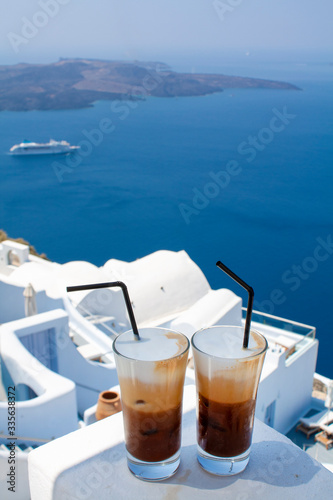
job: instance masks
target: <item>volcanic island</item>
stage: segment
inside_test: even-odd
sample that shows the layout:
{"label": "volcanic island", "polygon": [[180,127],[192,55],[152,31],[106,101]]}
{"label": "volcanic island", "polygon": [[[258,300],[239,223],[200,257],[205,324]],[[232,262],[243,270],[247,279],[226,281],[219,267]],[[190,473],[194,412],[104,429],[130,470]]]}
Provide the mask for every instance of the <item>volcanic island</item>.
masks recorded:
{"label": "volcanic island", "polygon": [[135,61],[131,62],[84,59],[61,59],[57,62],[49,64],[30,64],[24,63],[0,66],[0,111],[18,111],[74,109],[90,107],[97,101],[104,100],[140,100],[149,97],[172,97],[201,96],[221,92],[226,89],[246,89],[255,88],[287,90],[301,90],[290,83],[277,81],[220,74],[188,73],[175,72],[167,64],[156,62],[143,62]]}

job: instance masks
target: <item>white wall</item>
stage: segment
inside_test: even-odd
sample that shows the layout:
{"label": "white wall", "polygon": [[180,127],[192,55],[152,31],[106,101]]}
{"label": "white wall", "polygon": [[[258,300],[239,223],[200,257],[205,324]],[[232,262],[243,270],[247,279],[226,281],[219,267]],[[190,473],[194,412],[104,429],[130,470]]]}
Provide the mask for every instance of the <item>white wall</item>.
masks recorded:
{"label": "white wall", "polygon": [[[20,340],[30,348],[32,353],[38,358],[40,362],[53,369],[60,375],[76,383],[76,395],[78,411],[82,416],[85,410],[96,403],[100,392],[118,383],[115,363],[103,364],[90,361],[82,357],[69,336],[68,317],[66,311],[58,310],[38,315],[5,325],[8,329],[12,329]],[[106,338],[108,342],[101,346],[103,352],[112,352],[112,341],[99,331],[101,336]],[[50,360],[50,355],[55,359]]]}
{"label": "white wall", "polygon": [[76,388],[78,411],[82,416],[85,410],[96,403],[100,392],[104,391],[117,384],[118,380],[115,363],[104,364],[90,361],[85,359],[78,351],[76,347],[70,339],[68,333],[68,316],[63,317],[63,329],[61,339],[58,334],[58,373],[72,380],[76,383]]}
{"label": "white wall", "polygon": [[18,452],[15,455],[15,492],[8,490],[9,484],[7,484],[9,469],[10,465],[8,465],[8,452],[0,448],[0,496],[1,500],[30,500],[30,494],[28,472],[28,453]]}
{"label": "white wall", "polygon": [[[23,346],[18,337],[26,335],[33,332],[53,329],[56,331],[62,327],[58,315],[65,314],[60,310],[35,316],[3,325],[0,329],[1,357],[9,372],[15,386],[19,384],[26,384],[37,394],[36,398],[24,401],[16,401],[16,426],[15,430],[16,436],[31,438],[31,443],[35,442],[34,438],[47,440],[55,438],[77,429],[77,410],[75,390],[75,386],[73,382],[51,371],[41,363]],[[0,433],[6,435],[8,430],[8,403],[4,400],[0,405]]]}
{"label": "white wall", "polygon": [[[288,432],[297,422],[302,414],[308,410],[311,404],[311,399],[313,379],[313,375],[315,371],[318,347],[318,341],[315,340],[302,350],[301,356],[294,355],[286,362],[284,353],[277,357],[278,369],[273,371],[260,381],[257,400],[256,415],[260,420],[264,421],[266,408],[275,400],[276,404],[273,426],[275,429],[284,434]],[[272,362],[271,358],[267,357],[266,362]]]}
{"label": "white wall", "polygon": [[[1,299],[0,304],[0,324],[2,324],[20,319],[25,317],[25,310],[24,306],[25,300],[23,295],[24,287],[7,283],[0,279],[0,295]],[[58,308],[64,308],[62,299],[53,299],[47,296],[43,290],[36,293],[37,312],[40,313],[46,312]]]}

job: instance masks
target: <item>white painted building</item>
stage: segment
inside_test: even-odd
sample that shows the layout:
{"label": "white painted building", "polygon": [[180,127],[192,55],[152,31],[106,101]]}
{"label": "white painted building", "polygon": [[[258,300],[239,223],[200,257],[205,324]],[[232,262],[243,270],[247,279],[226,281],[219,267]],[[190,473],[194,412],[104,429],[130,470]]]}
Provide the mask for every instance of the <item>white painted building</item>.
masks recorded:
{"label": "white painted building", "polygon": [[[67,293],[66,286],[122,280],[127,284],[138,326],[160,325],[178,330],[190,336],[198,329],[216,324],[242,324],[242,300],[229,290],[212,290],[203,274],[185,252],[160,251],[131,263],[112,259],[100,268],[85,262],[72,262],[62,265],[31,256],[26,246],[8,241],[0,245],[0,364],[2,378],[0,388],[0,489],[5,488],[5,474],[8,448],[6,389],[10,383],[18,387],[16,408],[18,416],[16,434],[18,447],[29,449],[94,422],[94,408],[99,392],[118,384],[111,344],[116,335],[130,327],[121,289],[107,289]],[[311,406],[312,381],[315,370],[318,345],[314,328],[254,313],[252,327],[266,335],[269,345],[259,386],[256,417],[285,434]],[[25,318],[27,298],[23,295],[30,283],[35,291],[37,314]],[[21,462],[22,478],[28,478],[26,467],[28,453],[17,449],[17,455]],[[27,482],[21,497],[17,495],[16,500],[29,500]],[[194,380],[194,372],[189,368],[187,380]]]}

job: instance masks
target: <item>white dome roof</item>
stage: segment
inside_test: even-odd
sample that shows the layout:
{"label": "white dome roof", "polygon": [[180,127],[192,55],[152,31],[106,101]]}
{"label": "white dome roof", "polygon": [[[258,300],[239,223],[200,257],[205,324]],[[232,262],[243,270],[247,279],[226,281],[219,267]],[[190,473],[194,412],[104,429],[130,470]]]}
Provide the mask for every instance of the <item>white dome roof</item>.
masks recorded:
{"label": "white dome roof", "polygon": [[26,287],[30,282],[36,291],[45,290],[49,288],[50,284],[52,284],[54,268],[60,265],[54,264],[50,265],[49,263],[45,264],[41,262],[34,262],[27,262],[14,269],[10,276],[10,281],[21,286]]}
{"label": "white dome roof", "polygon": [[[74,261],[62,265],[60,264],[38,261],[31,261],[23,264],[14,270],[11,275],[11,281],[21,286],[26,287],[30,282],[36,291],[45,290],[48,296],[55,298],[63,296],[66,292],[66,286],[100,283],[110,281],[110,276],[101,269],[90,263],[83,261]],[[84,296],[88,292],[79,292]]]}

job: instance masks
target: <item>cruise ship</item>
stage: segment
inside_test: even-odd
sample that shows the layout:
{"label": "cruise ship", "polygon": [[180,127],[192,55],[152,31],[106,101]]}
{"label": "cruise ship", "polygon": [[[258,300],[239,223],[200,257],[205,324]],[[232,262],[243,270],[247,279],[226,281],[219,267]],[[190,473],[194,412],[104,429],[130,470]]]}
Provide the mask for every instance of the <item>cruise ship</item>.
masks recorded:
{"label": "cruise ship", "polygon": [[52,155],[57,154],[64,154],[73,152],[81,148],[78,146],[72,146],[66,141],[57,141],[52,139],[47,143],[38,143],[29,141],[25,141],[10,148],[9,153],[12,155],[44,155],[48,154]]}
{"label": "cruise ship", "polygon": [[[203,273],[185,251],[175,252],[161,250],[132,262],[109,259],[101,268],[82,260],[59,264],[30,254],[28,245],[6,240],[0,244],[0,482],[1,499],[36,500],[72,498],[107,498],[111,496],[99,496],[94,488],[90,496],[76,496],[71,489],[76,488],[75,478],[82,477],[77,467],[101,467],[101,449],[91,450],[92,443],[99,447],[108,446],[108,466],[116,470],[111,477],[118,478],[119,437],[122,426],[120,414],[114,415],[104,424],[96,421],[96,407],[99,394],[106,390],[120,391],[112,348],[113,338],[131,327],[121,290],[113,288],[68,292],[67,286],[121,281],[127,284],[138,327],[159,326],[180,331],[190,338],[199,329],[217,324],[244,325],[245,312],[241,298],[228,289],[212,290]],[[265,335],[269,345],[259,386],[256,411],[257,424],[263,449],[267,448],[267,432],[276,440],[269,442],[271,461],[276,449],[279,456],[277,464],[297,465],[308,474],[306,467],[310,466],[323,475],[333,470],[333,447],[318,439],[323,433],[329,437],[331,432],[333,391],[333,382],[315,373],[318,345],[314,327],[254,311],[251,326]],[[15,432],[15,458],[19,472],[16,497],[8,491],[6,474],[12,438],[8,433],[8,387],[15,387],[17,417]],[[65,480],[64,492],[46,495],[42,485],[44,454],[50,455],[48,486],[56,492],[58,483]],[[193,411],[194,373],[191,353],[185,383],[188,403]],[[284,434],[306,452],[290,445]],[[299,483],[299,471],[295,469],[292,480]],[[272,468],[271,477],[276,481],[276,466]],[[288,449],[299,458],[286,457]],[[58,461],[63,471],[56,475]],[[116,498],[131,498],[135,496],[118,496]],[[191,440],[195,433],[191,426]],[[106,425],[107,435],[102,433]],[[316,498],[310,495],[301,498]],[[77,440],[81,445],[71,443]]]}

